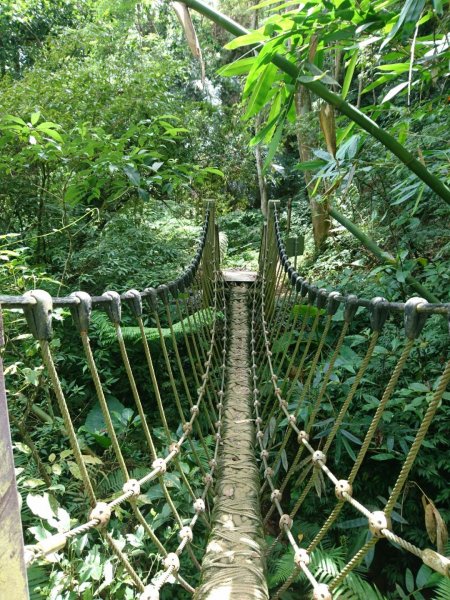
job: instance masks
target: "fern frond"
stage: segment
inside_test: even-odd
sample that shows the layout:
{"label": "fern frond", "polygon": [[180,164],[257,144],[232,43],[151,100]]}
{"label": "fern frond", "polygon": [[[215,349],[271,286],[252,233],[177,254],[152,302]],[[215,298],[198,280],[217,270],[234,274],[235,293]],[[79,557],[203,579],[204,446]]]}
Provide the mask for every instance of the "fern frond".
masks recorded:
{"label": "fern frond", "polygon": [[[191,316],[173,324],[173,330],[177,341],[183,339],[183,330],[186,334],[197,333],[205,327],[211,326],[214,316],[214,311],[210,308],[206,308],[198,311]],[[96,312],[92,314],[92,323],[95,328],[97,336],[101,344],[106,346],[111,345],[116,342],[116,332],[107,315],[101,312]],[[141,340],[141,332],[139,327],[135,326],[123,326],[121,329],[124,341],[133,343]],[[159,341],[159,332],[157,328],[145,327],[144,332],[147,339],[150,343]],[[171,333],[170,328],[162,328],[162,332],[163,338],[167,341],[171,341]],[[221,312],[217,312],[215,317],[221,319],[223,316]]]}

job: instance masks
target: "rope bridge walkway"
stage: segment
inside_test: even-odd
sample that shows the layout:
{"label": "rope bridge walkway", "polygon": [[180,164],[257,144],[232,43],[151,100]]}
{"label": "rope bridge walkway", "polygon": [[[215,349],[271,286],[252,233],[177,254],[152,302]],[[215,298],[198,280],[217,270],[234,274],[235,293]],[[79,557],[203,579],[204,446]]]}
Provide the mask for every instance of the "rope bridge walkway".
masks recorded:
{"label": "rope bridge walkway", "polygon": [[[256,283],[227,285],[222,274],[214,204],[208,203],[198,250],[191,264],[179,278],[159,287],[123,293],[108,292],[96,298],[79,291],[61,299],[37,289],[18,297],[0,296],[0,307],[23,311],[29,329],[39,345],[46,376],[62,417],[63,429],[81,481],[84,499],[69,527],[59,527],[38,542],[24,546],[3,374],[0,368],[0,447],[3,463],[0,473],[0,598],[28,599],[26,567],[61,559],[78,539],[97,536],[120,576],[134,588],[134,597],[146,600],[192,596],[196,600],[269,599],[267,571],[281,545],[292,550],[292,573],[269,597],[278,600],[299,577],[309,582],[314,600],[343,597],[352,573],[383,537],[399,552],[411,553],[440,574],[450,577],[450,559],[432,548],[419,548],[408,537],[408,529],[393,527],[399,500],[450,382],[450,361],[444,361],[422,404],[415,432],[404,436],[402,448],[406,457],[398,473],[386,473],[386,499],[375,498],[367,505],[360,500],[371,468],[367,463],[386,417],[397,418],[404,409],[394,402],[397,385],[406,377],[429,319],[450,319],[450,305],[431,305],[419,297],[393,304],[380,297],[369,300],[320,289],[300,277],[288,260],[282,238],[276,202],[271,202],[262,240]],[[112,494],[99,493],[101,473],[76,425],[70,387],[54,354],[52,314],[55,308],[70,309],[86,361],[71,375],[74,381],[87,370],[101,411],[114,462],[125,483]],[[138,472],[121,439],[90,338],[90,326],[98,311],[107,311],[123,366],[129,397],[141,428],[142,462]],[[324,575],[314,553],[334,527],[344,527],[350,512],[365,519],[368,535],[350,560],[334,576]],[[404,338],[397,361],[387,374],[371,371],[383,335],[396,337],[394,324],[400,315],[404,321]],[[52,484],[39,451],[26,431],[25,421],[10,413],[11,423],[27,445],[48,489]],[[120,532],[141,529],[150,549],[147,561],[135,554]],[[350,432],[353,411],[363,403],[370,419],[362,441]],[[169,533],[159,533],[150,504],[143,501],[149,492],[162,501]],[[123,326],[122,309],[127,323],[132,319],[142,347],[140,364],[131,358],[130,342]],[[310,536],[297,534],[305,506],[313,509],[317,529]],[[190,501],[190,509],[181,508],[173,493],[175,479]],[[350,473],[343,472],[340,450],[344,446],[353,460]],[[386,381],[378,396],[363,396],[366,388],[373,393],[373,380]],[[346,349],[356,346],[358,350],[345,365]],[[66,581],[67,587],[77,592],[77,581]],[[206,548],[201,548],[196,539],[208,538]],[[334,488],[334,507],[326,494]],[[0,309],[0,346],[4,336]],[[348,441],[360,446],[356,455]],[[142,385],[142,364],[147,371]],[[63,493],[58,498],[64,508]]]}

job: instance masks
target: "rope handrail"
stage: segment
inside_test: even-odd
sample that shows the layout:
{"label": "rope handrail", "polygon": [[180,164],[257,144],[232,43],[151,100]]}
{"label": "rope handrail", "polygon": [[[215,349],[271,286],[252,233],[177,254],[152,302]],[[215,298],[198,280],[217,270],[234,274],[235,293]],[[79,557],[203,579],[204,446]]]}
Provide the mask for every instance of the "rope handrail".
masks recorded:
{"label": "rope handrail", "polygon": [[[324,288],[318,288],[314,283],[310,283],[297,272],[289,260],[286,252],[286,248],[282,238],[277,207],[278,201],[271,201],[273,205],[274,230],[275,230],[277,253],[281,266],[287,276],[289,285],[293,288],[298,290],[304,296],[308,295],[321,298],[320,302],[324,305],[331,299],[333,303],[342,304],[348,304],[349,300],[358,308],[360,307],[369,309],[373,309],[374,300],[357,297],[351,294],[345,295],[335,291],[329,291]],[[445,303],[430,303],[423,298],[414,308],[414,311],[423,315],[440,315],[447,316],[450,320],[450,302]],[[379,310],[395,313],[408,313],[411,309],[407,302],[397,302],[389,301],[384,298],[378,298],[377,303]]]}
{"label": "rope handrail", "polygon": [[[191,262],[177,278],[166,283],[160,285],[158,289],[165,285],[171,291],[183,290],[185,286],[190,284],[198,271],[205,247],[211,218],[211,207],[214,203],[210,200],[206,205],[205,216],[195,255]],[[21,295],[8,295],[0,294],[0,306],[11,309],[22,309],[28,307],[36,306],[38,300],[32,295],[28,293]],[[60,297],[52,297],[52,306],[55,308],[75,307],[81,305],[81,300],[75,293],[68,296]],[[138,293],[142,300],[151,296],[153,288],[147,288],[141,291],[135,290],[130,290],[120,294],[120,300],[132,303]],[[114,303],[114,298],[110,296],[107,293],[99,296],[91,296],[91,302],[93,307],[100,307]]]}

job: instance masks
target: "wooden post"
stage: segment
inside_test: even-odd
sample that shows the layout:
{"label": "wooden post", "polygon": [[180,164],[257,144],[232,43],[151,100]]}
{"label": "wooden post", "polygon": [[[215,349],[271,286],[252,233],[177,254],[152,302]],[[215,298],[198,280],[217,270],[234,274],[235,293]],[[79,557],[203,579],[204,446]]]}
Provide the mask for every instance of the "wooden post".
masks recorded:
{"label": "wooden post", "polygon": [[[0,598],[19,600],[28,600],[28,588],[25,563],[24,562],[24,549],[17,487],[14,469],[14,465],[5,386],[2,357],[0,353],[0,455],[1,459],[0,472]],[[0,308],[0,350],[4,345],[2,312]]]}

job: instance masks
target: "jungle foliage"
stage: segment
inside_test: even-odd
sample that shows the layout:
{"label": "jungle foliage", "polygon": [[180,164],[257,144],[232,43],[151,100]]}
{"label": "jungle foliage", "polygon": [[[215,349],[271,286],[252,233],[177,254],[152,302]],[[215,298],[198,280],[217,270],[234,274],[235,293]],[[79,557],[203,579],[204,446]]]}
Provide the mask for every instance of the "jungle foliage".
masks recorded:
{"label": "jungle foliage", "polygon": [[[60,296],[82,288],[92,294],[157,285],[176,276],[191,259],[202,218],[204,199],[217,200],[225,265],[256,268],[264,208],[263,187],[269,198],[280,200],[283,227],[306,238],[306,253],[298,259],[298,269],[322,286],[364,296],[403,300],[415,293],[407,276],[412,276],[442,301],[449,301],[450,274],[449,206],[384,146],[301,84],[320,83],[379,125],[443,183],[450,183],[448,68],[450,58],[448,5],[438,0],[312,0],[305,2],[222,0],[219,7],[252,32],[234,39],[218,26],[192,12],[206,67],[205,79],[199,61],[192,57],[170,3],[162,0],[4,0],[0,7],[0,293],[17,294],[38,287]],[[84,516],[85,498],[39,354],[20,311],[4,311],[7,334],[6,373],[26,542],[33,542]],[[108,498],[122,483],[87,372],[74,380],[82,355],[68,311],[57,309],[53,347],[65,390],[70,393],[75,425],[101,497]],[[32,567],[28,575],[32,599],[134,598],[130,581],[104,549],[102,540],[82,536],[67,555]],[[448,349],[448,332],[437,319],[428,326],[408,380],[401,381],[393,402],[401,417],[398,424],[387,417],[372,449],[373,475],[361,492],[376,499],[386,469],[395,470],[404,455],[404,433],[414,429],[430,388],[410,381],[415,372],[431,382]],[[450,595],[447,582],[406,556],[385,568],[375,552],[342,589],[340,598],[443,599]],[[414,543],[429,545],[420,498],[423,492],[446,522],[450,519],[448,421],[448,392],[429,441],[414,470],[404,503],[413,511],[409,527]],[[95,356],[122,445],[133,459],[129,467],[137,478],[145,458],[120,359],[106,317],[98,313],[92,323]],[[395,321],[381,340],[356,411],[338,439],[342,469],[350,465],[377,395],[382,376],[394,363],[403,331]],[[360,521],[350,519],[346,531],[334,530],[313,557],[324,581],[328,581],[366,535]],[[112,524],[116,536],[131,549],[139,571],[157,570],[160,559],[139,528],[123,528],[129,514],[122,512]],[[330,392],[344,395],[360,359],[361,336],[353,336],[340,358]],[[169,523],[167,504],[154,487],[141,500],[150,521],[166,540],[176,536],[176,527]],[[134,325],[125,314],[125,328],[139,386],[149,394],[149,419],[157,414],[140,360]],[[330,208],[342,213],[391,257],[382,261],[330,215]],[[288,577],[294,557],[281,547],[268,574],[273,589]],[[305,504],[300,535],[315,534],[318,498]],[[176,504],[189,513],[191,505],[179,478],[170,480]],[[297,80],[270,62],[277,53],[302,72]],[[189,452],[182,468],[196,486],[201,477]],[[301,577],[283,598],[306,597],[309,587]],[[319,441],[331,424],[325,417],[314,433]],[[155,367],[170,394],[162,357]],[[150,317],[145,322],[150,343],[156,326]],[[199,559],[207,530],[201,530],[196,554]],[[177,587],[172,585],[162,598],[177,598]],[[162,450],[166,443],[162,430],[154,429]],[[340,321],[338,315],[327,344],[331,344]],[[168,412],[173,426],[177,428],[177,414]]]}

